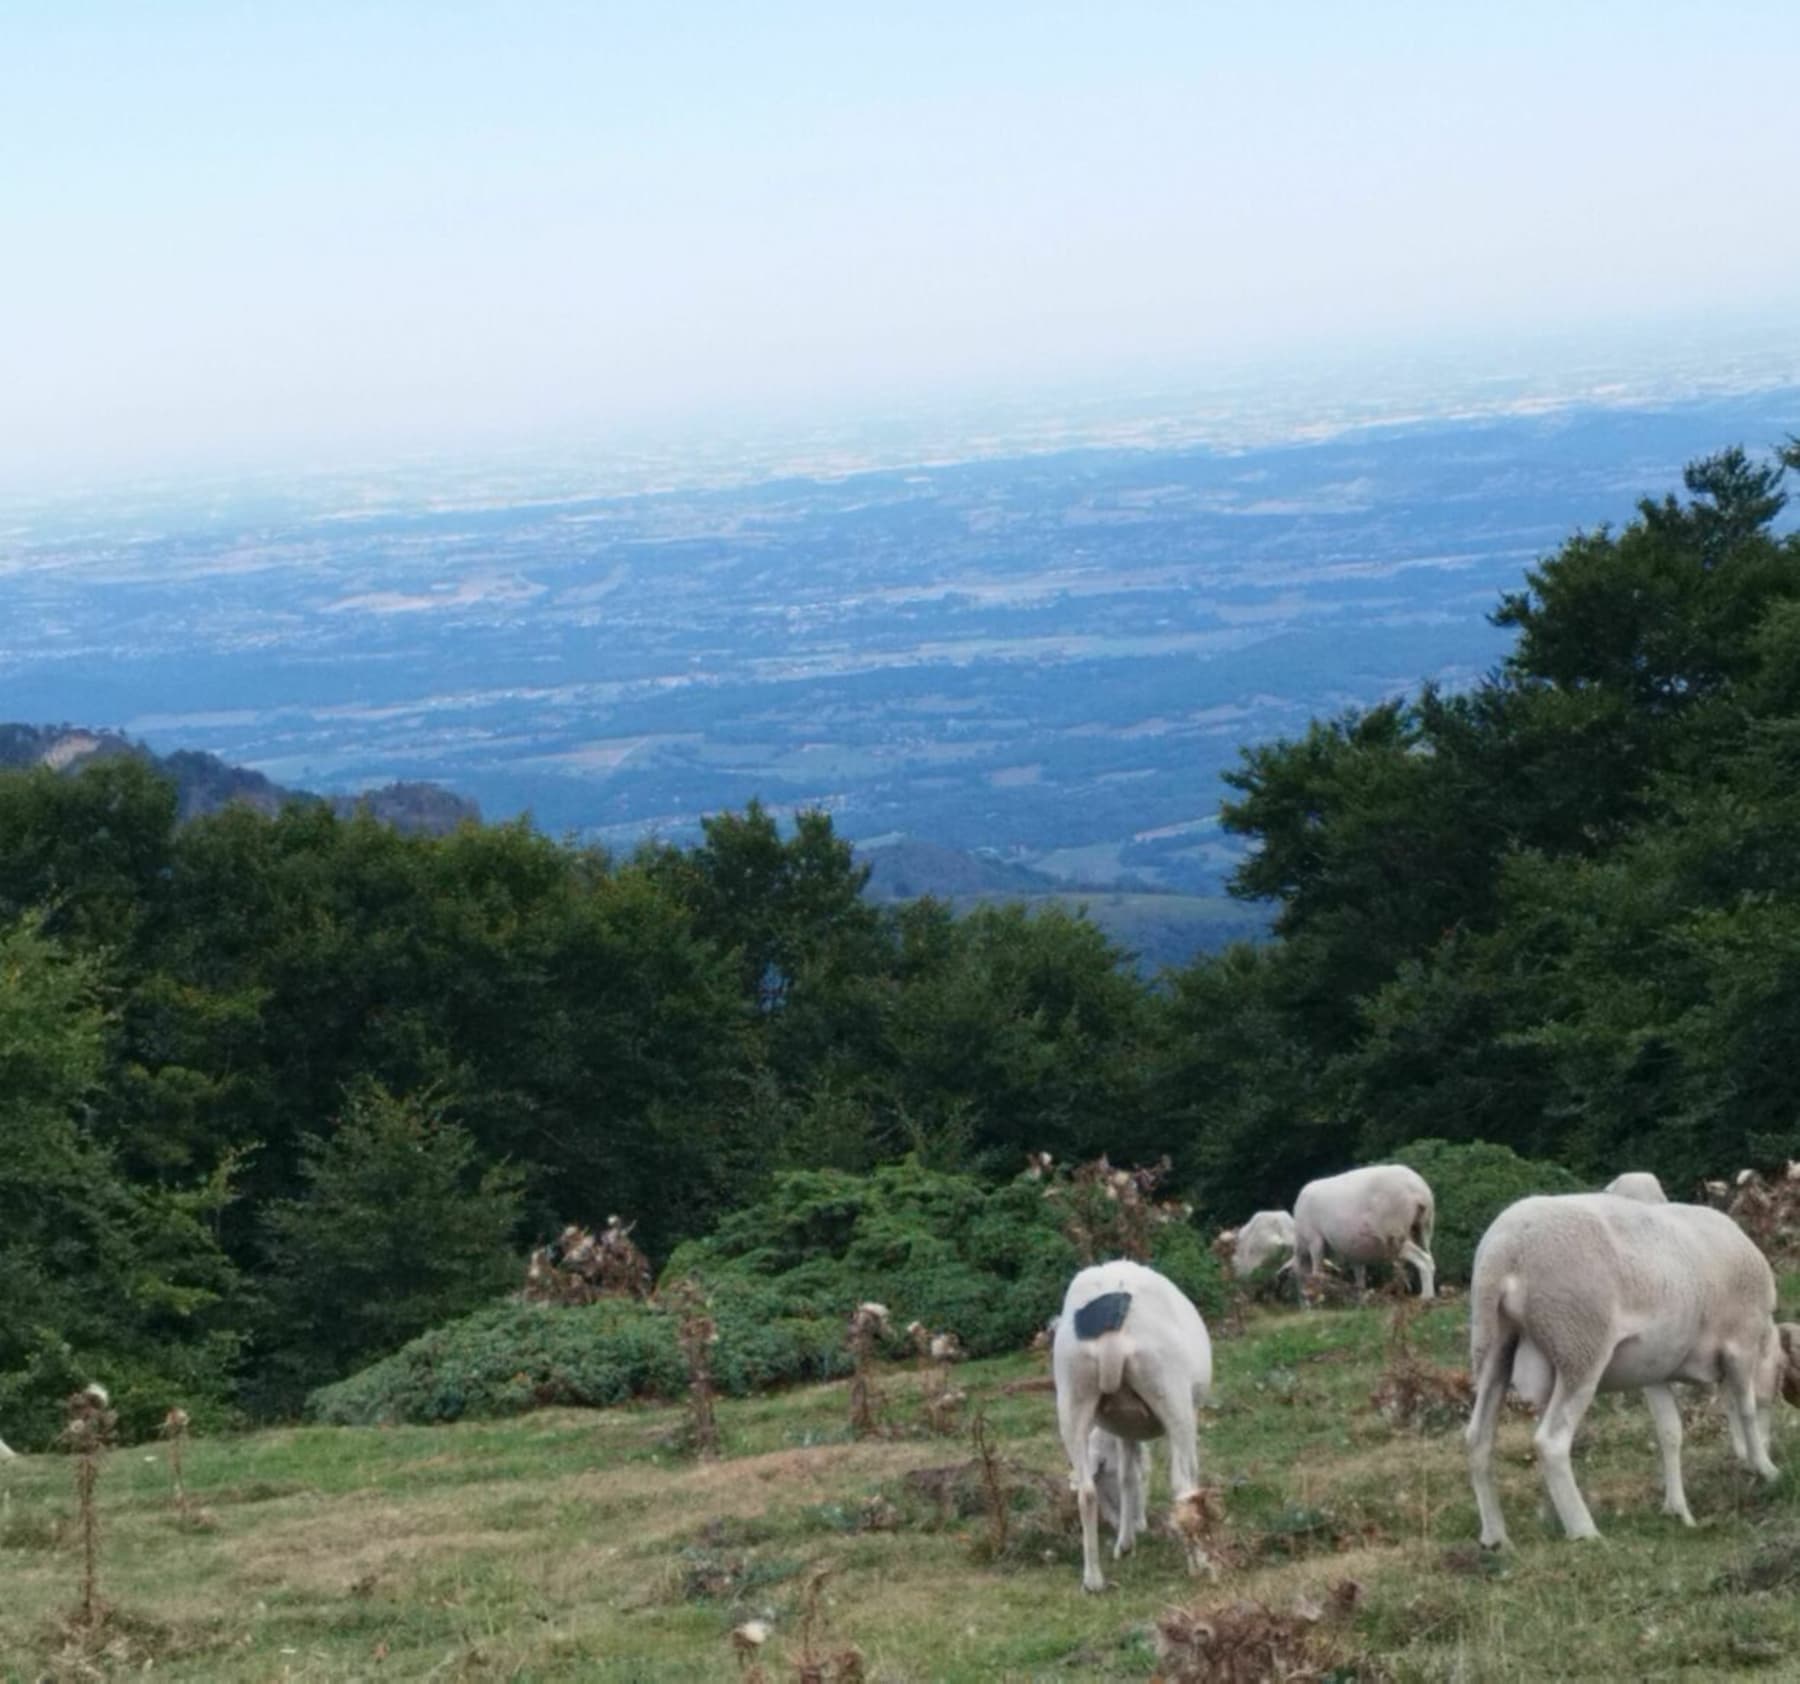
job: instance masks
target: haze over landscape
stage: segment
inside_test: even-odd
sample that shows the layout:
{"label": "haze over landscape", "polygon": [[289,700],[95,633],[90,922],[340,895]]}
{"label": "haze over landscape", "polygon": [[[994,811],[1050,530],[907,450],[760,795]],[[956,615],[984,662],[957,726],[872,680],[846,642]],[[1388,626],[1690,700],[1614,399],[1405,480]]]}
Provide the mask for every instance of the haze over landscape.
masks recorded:
{"label": "haze over landscape", "polygon": [[1216,388],[1225,369],[1254,408],[1271,379],[1352,361],[1367,399],[1434,382],[1431,365],[1475,352],[1484,375],[1562,377],[1620,334],[1657,347],[1700,327],[1757,351],[1757,329],[1786,328],[1800,275],[1800,227],[1776,205],[1800,132],[1784,41],[1792,17],[1772,0],[1717,7],[1524,4],[1483,11],[1396,0],[1369,7],[917,6],[889,14],[803,3],[666,8],[556,3],[506,9],[329,2],[295,13],[198,1],[153,9],[100,1],[10,8],[0,80],[0,205],[16,260],[0,274],[0,483],[29,491],[143,471],[368,466],[427,449],[550,450],[584,436],[618,447],[649,428],[676,438],[872,421],[906,410],[1053,409],[1057,391],[1105,398],[1149,385]]}
{"label": "haze over landscape", "polygon": [[[619,8],[543,7],[529,31],[477,10],[324,8],[299,21],[205,5],[156,15],[103,5],[27,13],[0,77],[10,158],[0,196],[28,262],[0,273],[7,377],[0,418],[0,713],[121,730],[162,751],[200,747],[287,784],[341,795],[394,779],[437,779],[484,810],[611,844],[694,837],[699,815],[759,796],[778,810],[821,804],[861,843],[904,837],[1037,869],[1060,883],[1217,896],[1237,854],[1216,835],[1217,776],[1246,744],[1429,681],[1466,685],[1502,650],[1485,613],[1571,527],[1619,517],[1708,448],[1769,444],[1797,425],[1796,224],[1768,213],[1744,153],[1800,155],[1800,119],[1753,27],[1697,30],[1679,59],[1578,8],[1485,21],[1400,5],[1357,19],[1130,7],[1100,32],[1081,12],[916,10],[884,20],[797,6],[659,16]],[[1685,123],[1638,120],[1679,97]],[[947,888],[915,858],[907,883]]]}

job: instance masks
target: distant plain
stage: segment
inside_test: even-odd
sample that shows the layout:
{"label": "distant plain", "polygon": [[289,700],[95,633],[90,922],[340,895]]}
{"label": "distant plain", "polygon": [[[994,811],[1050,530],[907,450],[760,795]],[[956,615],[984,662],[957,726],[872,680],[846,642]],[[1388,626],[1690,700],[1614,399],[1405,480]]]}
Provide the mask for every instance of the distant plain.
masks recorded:
{"label": "distant plain", "polygon": [[1216,812],[1239,747],[1434,681],[1452,688],[1476,682],[1506,649],[1487,617],[1500,594],[1576,529],[1626,518],[1638,496],[1675,490],[1685,460],[1738,441],[1757,451],[1800,428],[1800,388],[1371,425],[1279,442],[1088,447],[942,463],[583,496],[575,475],[511,493],[451,475],[273,493],[248,489],[15,513],[0,533],[0,718],[120,727],[159,750],[202,748],[293,786],[342,793],[400,778],[441,780],[497,818],[528,811],[542,829],[622,848],[649,834],[688,839],[702,814],[760,798],[778,810],[824,805],[853,840],[905,838],[1040,871],[1075,893],[1161,891],[1215,904],[1238,853]]}

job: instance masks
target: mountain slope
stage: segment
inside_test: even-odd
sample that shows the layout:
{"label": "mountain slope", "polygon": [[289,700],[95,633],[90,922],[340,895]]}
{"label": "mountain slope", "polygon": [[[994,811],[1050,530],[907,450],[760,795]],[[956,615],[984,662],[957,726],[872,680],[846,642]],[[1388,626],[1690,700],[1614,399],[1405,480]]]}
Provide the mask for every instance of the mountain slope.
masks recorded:
{"label": "mountain slope", "polygon": [[[290,802],[312,802],[324,799],[314,794],[281,786],[256,771],[231,765],[213,754],[185,749],[161,756],[120,733],[61,724],[45,726],[0,723],[0,768],[25,769],[38,765],[65,772],[109,758],[131,757],[148,763],[172,781],[177,789],[179,819],[186,821],[237,803],[271,815]],[[344,814],[360,809],[406,833],[445,834],[464,822],[480,822],[478,804],[436,784],[402,780],[357,795],[333,797],[330,805]]]}

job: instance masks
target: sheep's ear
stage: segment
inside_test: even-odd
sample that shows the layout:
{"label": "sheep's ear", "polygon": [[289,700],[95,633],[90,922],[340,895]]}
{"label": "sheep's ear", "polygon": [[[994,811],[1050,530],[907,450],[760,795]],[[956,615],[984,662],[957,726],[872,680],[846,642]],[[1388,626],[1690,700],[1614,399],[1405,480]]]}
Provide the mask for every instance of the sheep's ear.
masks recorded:
{"label": "sheep's ear", "polygon": [[1783,1396],[1792,1407],[1800,1408],[1800,1323],[1786,1322],[1777,1325],[1782,1355],[1780,1388]]}

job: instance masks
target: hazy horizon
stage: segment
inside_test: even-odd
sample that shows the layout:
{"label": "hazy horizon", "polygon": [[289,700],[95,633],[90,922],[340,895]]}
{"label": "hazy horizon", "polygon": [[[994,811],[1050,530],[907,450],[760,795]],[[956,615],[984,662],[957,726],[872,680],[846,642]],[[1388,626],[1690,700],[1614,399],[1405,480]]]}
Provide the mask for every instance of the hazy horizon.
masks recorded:
{"label": "hazy horizon", "polygon": [[8,486],[396,459],[415,453],[545,448],[576,439],[830,424],[1194,384],[1339,357],[1445,361],[1595,340],[1657,346],[1689,334],[1749,353],[1786,339],[1800,289],[1800,226],[1772,210],[1766,178],[1800,150],[1791,31],[1776,6],[1523,7],[1479,18],[1411,2],[1350,13],[1320,5],[1246,13],[1169,7],[920,9],[874,18],[818,6],[724,9],[341,7],[277,16],[214,3],[144,10],[113,3],[14,9],[0,79],[0,201],[15,258],[0,275],[5,376],[0,446]]}

